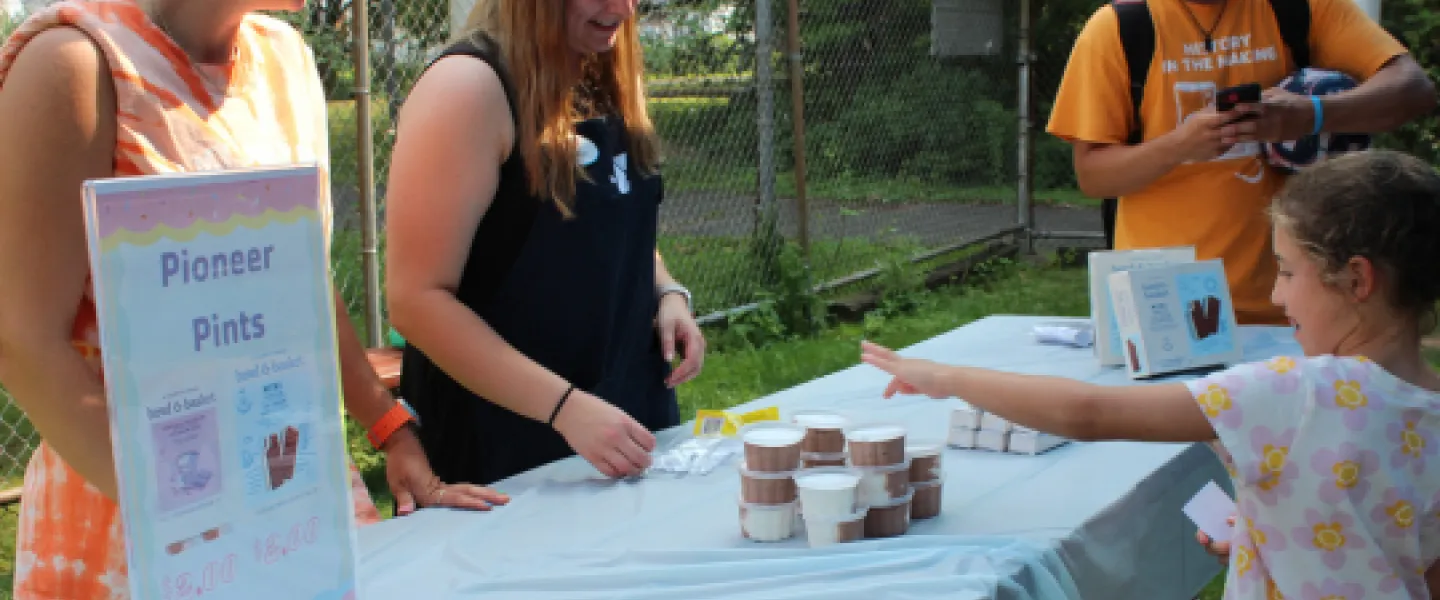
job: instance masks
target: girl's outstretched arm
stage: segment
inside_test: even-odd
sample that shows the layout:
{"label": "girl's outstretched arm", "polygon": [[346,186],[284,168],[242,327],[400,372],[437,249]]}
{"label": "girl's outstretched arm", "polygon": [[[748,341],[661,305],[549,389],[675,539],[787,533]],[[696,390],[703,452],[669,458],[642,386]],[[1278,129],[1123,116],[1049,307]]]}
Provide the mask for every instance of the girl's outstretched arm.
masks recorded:
{"label": "girl's outstretched arm", "polygon": [[937,398],[958,397],[981,409],[1024,426],[1078,440],[1106,440],[1121,439],[1164,442],[1210,441],[1216,439],[1216,433],[1187,387],[1180,383],[1124,386],[1100,386],[1066,378],[1015,374],[977,368],[949,366],[922,359],[905,358],[886,348],[862,341],[862,360],[895,376],[885,391],[887,399],[897,393],[924,394]]}

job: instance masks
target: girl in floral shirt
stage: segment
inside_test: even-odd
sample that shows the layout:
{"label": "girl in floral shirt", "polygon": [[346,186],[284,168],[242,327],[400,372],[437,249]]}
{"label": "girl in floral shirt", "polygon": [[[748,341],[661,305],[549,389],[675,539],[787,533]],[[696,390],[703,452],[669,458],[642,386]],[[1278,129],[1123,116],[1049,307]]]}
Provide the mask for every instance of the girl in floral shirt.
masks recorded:
{"label": "girl in floral shirt", "polygon": [[1291,179],[1273,203],[1274,248],[1280,268],[1271,299],[1286,311],[1305,354],[1239,366],[1186,383],[1104,387],[1066,379],[1018,375],[909,359],[871,343],[862,344],[863,360],[896,376],[884,394],[921,393],[936,397],[956,396],[1016,423],[1081,440],[1218,441],[1234,480],[1238,503],[1225,598],[1367,599],[1429,598],[1440,546],[1440,379],[1422,357],[1420,337],[1435,326],[1435,307],[1440,294],[1440,173],[1413,157],[1386,150],[1345,155],[1314,166]]}

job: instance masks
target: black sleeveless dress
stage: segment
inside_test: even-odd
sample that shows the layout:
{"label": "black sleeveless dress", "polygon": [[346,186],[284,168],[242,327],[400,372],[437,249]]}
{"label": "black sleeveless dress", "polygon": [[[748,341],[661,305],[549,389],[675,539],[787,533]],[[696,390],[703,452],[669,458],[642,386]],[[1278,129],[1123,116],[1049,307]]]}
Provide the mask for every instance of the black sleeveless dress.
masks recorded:
{"label": "black sleeveless dress", "polygon": [[[479,224],[455,295],[517,350],[580,388],[614,404],[653,432],[679,423],[675,393],[663,384],[671,369],[662,354],[653,320],[659,305],[655,293],[654,262],[659,204],[664,193],[660,175],[645,177],[629,167],[624,123],[614,116],[578,122],[575,130],[582,147],[579,158],[591,181],[576,179],[575,217],[566,221],[552,202],[530,195],[520,153],[515,148],[502,166],[494,202]],[[419,436],[436,474],[446,481],[488,484],[574,454],[561,435],[544,423],[525,418],[466,390],[411,344],[403,352],[400,391],[421,418]],[[492,43],[457,42],[440,56],[465,55],[488,62],[500,76],[515,114],[515,91]]]}

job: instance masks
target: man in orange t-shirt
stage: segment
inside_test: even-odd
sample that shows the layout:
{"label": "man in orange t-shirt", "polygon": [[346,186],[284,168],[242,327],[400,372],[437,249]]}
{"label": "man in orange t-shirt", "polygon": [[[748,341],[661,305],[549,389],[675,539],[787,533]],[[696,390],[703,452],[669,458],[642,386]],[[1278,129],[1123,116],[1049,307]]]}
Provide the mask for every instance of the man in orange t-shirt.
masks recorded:
{"label": "man in orange t-shirt", "polygon": [[[1257,142],[1297,140],[1312,132],[1317,112],[1310,99],[1273,88],[1296,68],[1284,44],[1269,0],[1151,0],[1147,3],[1154,23],[1155,49],[1140,108],[1143,142],[1127,145],[1133,123],[1128,70],[1114,8],[1106,4],[1093,14],[1075,43],[1047,131],[1073,144],[1078,185],[1089,197],[1119,197],[1115,245],[1117,249],[1194,245],[1199,260],[1223,258],[1239,321],[1243,324],[1284,324],[1284,313],[1268,300],[1276,274],[1265,207],[1284,181],[1283,173],[1266,165]],[[1433,109],[1436,101],[1433,83],[1400,44],[1350,0],[1310,0],[1309,46],[1312,66],[1342,72],[1363,83],[1353,90],[1323,97],[1320,131],[1366,133],[1390,130]],[[1253,81],[1266,89],[1263,102],[1216,114],[1213,104],[1217,90]],[[1241,113],[1256,113],[1255,120],[1233,122]]]}

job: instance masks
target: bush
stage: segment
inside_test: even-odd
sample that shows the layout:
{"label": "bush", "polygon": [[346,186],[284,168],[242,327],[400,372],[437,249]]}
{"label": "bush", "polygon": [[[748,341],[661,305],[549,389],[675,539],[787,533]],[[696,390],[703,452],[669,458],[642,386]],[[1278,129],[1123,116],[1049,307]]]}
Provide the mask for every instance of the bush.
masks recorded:
{"label": "bush", "polygon": [[[1433,81],[1440,80],[1440,0],[1400,0],[1386,4],[1382,10],[1382,22],[1387,29],[1407,46],[1414,58],[1425,68]],[[1428,116],[1407,124],[1396,131],[1379,136],[1378,142],[1382,145],[1412,153],[1434,164],[1440,162],[1440,111],[1433,111]]]}
{"label": "bush", "polygon": [[652,99],[649,105],[650,114],[665,147],[667,157],[682,156],[707,163],[754,165],[757,149],[756,114],[753,100],[734,100],[723,97],[693,97]]}
{"label": "bush", "polygon": [[897,176],[920,181],[965,184],[992,184],[1008,180],[1013,172],[1013,151],[1017,125],[1014,112],[993,95],[995,87],[983,71],[946,66],[926,60],[892,83],[861,84],[853,98],[834,120],[809,126],[811,171],[818,176]]}

